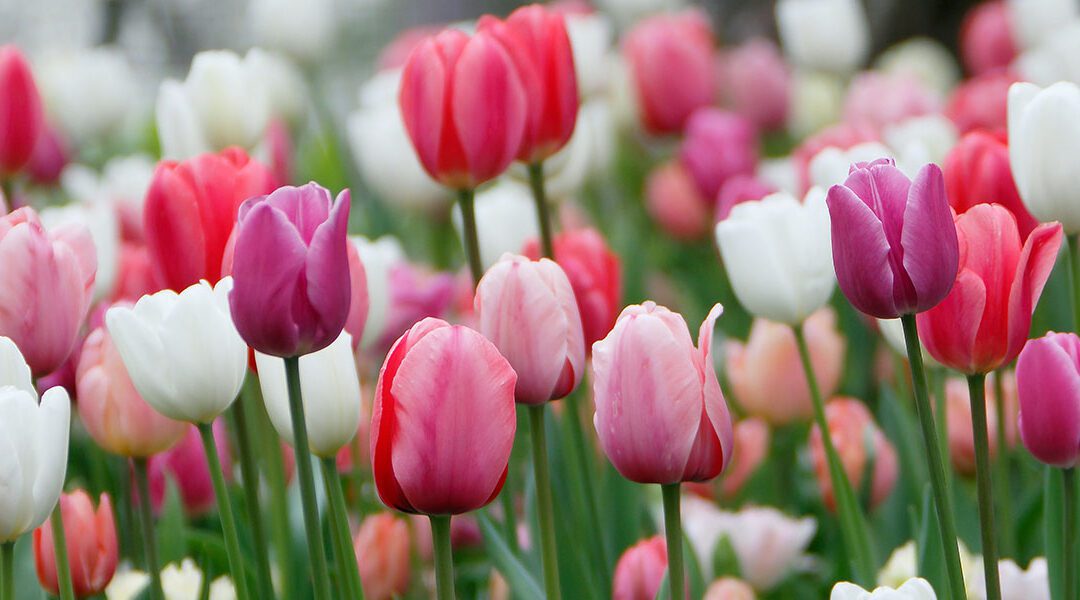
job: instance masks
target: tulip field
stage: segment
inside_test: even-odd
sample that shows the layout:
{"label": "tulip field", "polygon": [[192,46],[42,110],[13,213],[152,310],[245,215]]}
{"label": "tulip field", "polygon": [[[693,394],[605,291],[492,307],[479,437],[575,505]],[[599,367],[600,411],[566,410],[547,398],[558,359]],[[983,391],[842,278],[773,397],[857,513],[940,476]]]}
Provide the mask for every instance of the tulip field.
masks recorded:
{"label": "tulip field", "polygon": [[1080,4],[1079,0],[883,1],[443,0],[0,0],[0,600],[411,600],[818,600],[1080,600]]}

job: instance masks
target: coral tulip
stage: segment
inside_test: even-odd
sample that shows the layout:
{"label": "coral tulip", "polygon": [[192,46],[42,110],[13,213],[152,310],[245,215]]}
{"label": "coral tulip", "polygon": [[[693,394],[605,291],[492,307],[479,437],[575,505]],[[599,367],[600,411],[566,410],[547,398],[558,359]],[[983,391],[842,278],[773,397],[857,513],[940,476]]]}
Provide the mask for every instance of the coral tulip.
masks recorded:
{"label": "coral tulip", "polygon": [[[848,479],[855,490],[866,488],[870,491],[868,500],[871,507],[879,506],[890,494],[897,481],[899,466],[895,449],[876,424],[865,404],[854,398],[838,397],[829,401],[825,407],[826,418],[832,439]],[[836,499],[828,469],[821,432],[816,423],[811,430],[809,444],[812,463],[825,504],[832,510],[836,511]],[[866,477],[870,477],[869,482],[863,483]],[[872,471],[867,471],[872,463]]]}
{"label": "coral tulip", "polygon": [[670,161],[655,168],[648,176],[645,183],[645,193],[646,209],[660,228],[675,239],[686,240],[693,240],[701,238],[707,233],[709,224],[709,214],[708,199],[702,195],[689,171],[680,161]]}
{"label": "coral tulip", "polygon": [[664,580],[668,565],[666,543],[663,537],[658,535],[639,542],[626,550],[616,564],[612,589],[612,600],[650,600],[656,597]]}
{"label": "coral tulip", "polygon": [[[59,500],[64,526],[65,542],[69,561],[72,586],[76,597],[83,598],[102,593],[113,578],[118,562],[118,549],[117,532],[111,500],[108,494],[101,494],[96,512],[93,507],[91,497],[82,489],[62,495]],[[55,595],[59,595],[56,558],[51,523],[47,522],[34,532],[33,541],[34,560],[39,580],[43,588]]]}
{"label": "coral tulip", "polygon": [[1016,218],[1021,240],[1025,240],[1039,223],[1028,211],[1020,197],[1010,169],[1008,143],[1003,132],[994,133],[982,130],[975,130],[963,136],[945,158],[943,165],[946,189],[950,204],[957,213],[963,213],[975,205],[983,203],[997,203],[1008,209]]}
{"label": "coral tulip", "polygon": [[408,589],[410,576],[410,537],[408,524],[403,520],[389,513],[378,513],[364,518],[355,537],[354,546],[363,586],[364,596],[372,600],[390,600],[404,595]]}
{"label": "coral tulip", "polygon": [[[971,407],[967,382],[958,378],[950,378],[946,383],[947,435],[951,459],[955,469],[963,475],[974,475],[976,467],[975,447],[973,435]],[[997,438],[999,425],[1004,424],[1007,444],[1011,448],[1018,440],[1017,417],[1018,406],[1015,374],[1010,371],[1002,382],[1005,414],[1002,422],[998,415],[996,397],[997,387],[994,382],[997,372],[987,377],[985,394],[987,427],[991,442],[988,448],[991,461],[998,452]]]}
{"label": "coral tulip", "polygon": [[764,420],[754,417],[747,417],[736,422],[733,429],[733,454],[732,462],[723,476],[720,483],[720,488],[722,496],[729,499],[735,497],[767,457],[770,445],[771,436],[768,424]]}

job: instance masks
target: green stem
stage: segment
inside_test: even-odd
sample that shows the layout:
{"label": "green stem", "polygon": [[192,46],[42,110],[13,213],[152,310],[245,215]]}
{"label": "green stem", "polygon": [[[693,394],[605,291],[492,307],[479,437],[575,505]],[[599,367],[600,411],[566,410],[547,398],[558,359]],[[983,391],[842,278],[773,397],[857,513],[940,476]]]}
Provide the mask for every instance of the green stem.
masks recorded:
{"label": "green stem", "polygon": [[563,420],[569,432],[570,438],[570,450],[578,464],[583,491],[584,491],[589,524],[592,528],[589,537],[594,540],[594,552],[598,553],[603,571],[600,575],[604,581],[611,581],[609,554],[606,538],[600,528],[602,521],[597,496],[593,482],[594,470],[589,458],[584,432],[581,423],[578,407],[578,398],[576,394],[572,394],[564,399]]}
{"label": "green stem", "polygon": [[450,531],[451,517],[447,515],[431,515],[430,519],[435,556],[437,595],[438,600],[454,600],[455,596],[454,585],[454,574]]}
{"label": "green stem", "polygon": [[227,486],[224,478],[213,430],[212,423],[199,423],[197,426],[200,434],[205,452],[218,507],[221,524],[224,536],[228,560],[232,578],[235,584],[239,600],[246,600],[249,596],[247,584],[247,578],[243,568],[243,556],[240,546],[235,520]]}
{"label": "green stem", "polygon": [[666,541],[668,558],[668,577],[670,589],[670,599],[682,600],[686,597],[685,588],[685,574],[683,556],[680,498],[680,483],[661,485],[664,512]]}
{"label": "green stem", "polygon": [[812,399],[815,419],[820,431],[830,475],[830,479],[836,503],[841,532],[854,575],[858,583],[865,586],[873,583],[876,571],[874,556],[861,506],[857,498],[835,447],[827,421],[824,401],[820,392],[803,329],[800,324],[793,327],[801,361]]}
{"label": "green stem", "polygon": [[985,374],[974,374],[967,377],[972,418],[972,423],[976,460],[976,474],[983,558],[987,600],[1001,600],[998,565],[998,558],[989,454],[988,428],[986,415]]}
{"label": "green stem", "polygon": [[363,599],[364,597],[357,559],[353,545],[341,480],[335,457],[321,458],[322,473],[330,505],[331,524],[337,531],[336,535],[338,548],[335,554],[338,562],[339,577],[345,582],[349,593],[349,598]]}
{"label": "green stem", "polygon": [[997,481],[995,489],[997,502],[995,510],[1001,524],[999,544],[1000,556],[1011,556],[1015,544],[1013,532],[1013,524],[1010,479],[1010,456],[1007,437],[1007,421],[1009,417],[1006,413],[1004,384],[1005,370],[1001,369],[996,372],[994,379],[995,406],[997,418],[996,423],[996,433],[997,459],[993,465],[995,472],[994,476]]}
{"label": "green stem", "polygon": [[923,363],[915,316],[910,314],[901,316],[915,397],[916,411],[918,415],[927,456],[930,477],[950,588],[950,593],[953,598],[960,599],[966,598],[966,594],[958,549],[958,539],[944,464],[928,396],[925,370]]}
{"label": "green stem", "polygon": [[15,542],[11,541],[0,544],[0,600],[15,600],[14,569],[14,550]]}
{"label": "green stem", "polygon": [[310,448],[306,426],[300,381],[299,357],[284,358],[289,394],[290,415],[294,437],[295,464],[300,483],[302,504],[305,527],[312,572],[312,583],[316,600],[329,600],[330,596],[328,574],[316,496],[313,472],[310,457]]}
{"label": "green stem", "polygon": [[259,439],[266,462],[265,476],[269,492],[269,503],[273,541],[278,569],[280,589],[279,597],[289,597],[297,592],[293,589],[293,566],[287,496],[287,489],[281,445],[277,433],[273,431],[260,399],[254,414],[259,429],[264,433]]}
{"label": "green stem", "polygon": [[61,505],[59,501],[50,516],[50,520],[56,565],[56,571],[58,586],[62,600],[74,600],[74,592],[68,555]]}
{"label": "green stem", "polygon": [[468,263],[475,285],[483,275],[483,267],[481,259],[475,212],[475,192],[471,189],[463,189],[458,191],[458,196],[462,217],[464,238],[463,242]]}
{"label": "green stem", "polygon": [[260,480],[254,457],[252,433],[252,429],[248,422],[248,414],[251,409],[252,395],[244,394],[234,407],[233,412],[245,502],[248,520],[252,534],[257,579],[256,591],[259,598],[269,598],[274,594],[269,565],[267,539],[264,527],[264,522],[259,500]]}
{"label": "green stem", "polygon": [[946,369],[942,368],[930,369],[928,376],[933,387],[933,393],[935,405],[934,414],[939,443],[946,464],[950,464],[950,449],[948,445],[948,422],[947,399],[947,383],[948,375]]}
{"label": "green stem", "polygon": [[160,564],[157,557],[157,553],[152,510],[152,502],[150,494],[146,458],[139,457],[133,459],[136,482],[138,490],[143,552],[146,570],[150,577],[150,598],[154,600],[165,600],[160,578]]}
{"label": "green stem", "polygon": [[542,160],[528,165],[529,180],[534,200],[540,232],[541,249],[545,258],[554,258],[553,238],[550,211],[546,195]]}
{"label": "green stem", "polygon": [[1072,234],[1068,236],[1068,242],[1070,253],[1070,257],[1072,284],[1072,298],[1074,321],[1074,331],[1080,331],[1080,234]]}
{"label": "green stem", "polygon": [[531,431],[532,455],[536,483],[537,505],[541,538],[542,562],[546,596],[550,600],[556,600],[561,597],[557,557],[553,506],[546,446],[546,437],[544,419],[545,404],[527,406]]}
{"label": "green stem", "polygon": [[1063,561],[1065,571],[1064,576],[1064,600],[1077,600],[1077,582],[1076,529],[1077,505],[1076,488],[1077,480],[1075,467],[1062,470],[1064,485],[1064,497],[1063,508],[1064,512]]}

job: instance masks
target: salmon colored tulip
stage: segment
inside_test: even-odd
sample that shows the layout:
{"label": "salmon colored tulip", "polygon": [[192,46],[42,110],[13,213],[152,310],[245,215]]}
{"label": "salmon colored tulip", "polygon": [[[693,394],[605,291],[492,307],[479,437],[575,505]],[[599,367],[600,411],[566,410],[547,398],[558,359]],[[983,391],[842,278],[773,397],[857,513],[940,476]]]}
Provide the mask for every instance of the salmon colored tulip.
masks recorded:
{"label": "salmon colored tulip", "polygon": [[752,587],[744,581],[734,578],[726,577],[718,580],[709,585],[702,600],[756,600],[757,597]]}
{"label": "salmon colored tulip", "polygon": [[18,171],[30,160],[44,124],[43,105],[29,65],[20,50],[15,45],[2,45],[0,49],[0,129],[0,175],[10,174]]}
{"label": "salmon colored tulip", "polygon": [[666,544],[663,536],[658,535],[637,543],[626,550],[618,561],[615,570],[612,591],[612,600],[653,600],[664,581],[668,563]]}
{"label": "salmon colored tulip", "polygon": [[1051,333],[1029,341],[1021,352],[1017,361],[1016,374],[1019,409],[1018,423],[1022,441],[1034,457],[1044,463],[1063,468],[1075,467],[1080,461],[1080,337],[1073,333]]}
{"label": "salmon colored tulip", "polygon": [[733,441],[732,462],[724,474],[720,482],[720,490],[723,497],[730,499],[735,497],[768,456],[771,436],[769,426],[764,420],[754,417],[748,417],[735,423],[733,430]]}
{"label": "salmon colored tulip", "polygon": [[[112,504],[108,494],[101,494],[97,509],[93,507],[91,497],[82,489],[70,493],[62,494],[59,503],[64,524],[64,533],[73,590],[76,597],[83,598],[101,594],[112,579],[118,564],[118,549],[117,532]],[[51,523],[47,521],[34,532],[33,541],[34,560],[39,580],[43,588],[55,595],[59,594],[57,568]]]}
{"label": "salmon colored tulip", "polygon": [[389,513],[378,513],[364,518],[354,540],[354,549],[357,560],[365,598],[373,600],[391,600],[396,597],[404,596],[409,586],[410,572],[410,534],[407,522]]}
{"label": "salmon colored tulip", "polygon": [[702,195],[689,171],[680,161],[670,161],[657,167],[648,175],[645,185],[646,209],[662,230],[672,237],[679,240],[694,240],[702,238],[709,229],[710,220],[709,199]]}
{"label": "salmon colored tulip", "polygon": [[1025,240],[1039,223],[1028,211],[1021,199],[1011,172],[1007,139],[1003,132],[994,133],[982,130],[975,130],[963,136],[944,159],[943,170],[949,203],[957,213],[965,212],[977,204],[995,203],[1004,206],[1016,217],[1021,240]]}
{"label": "salmon colored tulip", "polygon": [[[950,378],[946,383],[947,435],[951,458],[954,468],[963,475],[971,476],[975,474],[976,464],[975,449],[973,437],[971,407],[967,382],[959,378]],[[1018,438],[1017,421],[1018,406],[1015,374],[1010,370],[1003,381],[1005,416],[1004,421],[1007,445],[1011,448],[1016,444]],[[990,441],[988,449],[992,461],[999,450],[997,445],[999,422],[996,399],[997,386],[994,382],[995,372],[987,377],[985,394],[987,427]]]}
{"label": "salmon colored tulip", "polygon": [[[897,482],[899,466],[895,449],[876,424],[865,404],[854,398],[838,397],[829,401],[825,407],[826,418],[832,439],[851,485],[856,492],[868,486],[870,493],[869,502],[871,507],[879,506],[889,495]],[[830,476],[820,429],[815,423],[811,430],[809,444],[812,463],[825,504],[831,510],[836,511],[836,501]],[[867,483],[863,483],[868,475],[871,480]],[[872,472],[867,472],[872,462]]]}
{"label": "salmon colored tulip", "polygon": [[373,406],[370,448],[375,485],[381,500],[389,507],[406,512],[434,515],[461,514],[484,506],[497,496],[504,482],[516,427],[514,392],[517,377],[509,363],[499,353],[495,346],[476,331],[429,317],[412,326],[392,347],[380,372]]}

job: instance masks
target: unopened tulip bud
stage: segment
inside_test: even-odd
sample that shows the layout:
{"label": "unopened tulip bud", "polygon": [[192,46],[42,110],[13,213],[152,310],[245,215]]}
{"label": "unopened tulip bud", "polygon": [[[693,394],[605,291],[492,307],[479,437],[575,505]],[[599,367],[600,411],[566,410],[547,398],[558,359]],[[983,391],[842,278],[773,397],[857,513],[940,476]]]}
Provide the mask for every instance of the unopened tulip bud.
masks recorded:
{"label": "unopened tulip bud", "polygon": [[1016,376],[1018,397],[1020,409],[1018,420],[1022,442],[1035,458],[1045,463],[1064,468],[1074,467],[1080,460],[1080,340],[1075,333],[1051,333],[1028,342],[1017,359]]}

